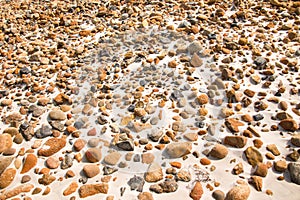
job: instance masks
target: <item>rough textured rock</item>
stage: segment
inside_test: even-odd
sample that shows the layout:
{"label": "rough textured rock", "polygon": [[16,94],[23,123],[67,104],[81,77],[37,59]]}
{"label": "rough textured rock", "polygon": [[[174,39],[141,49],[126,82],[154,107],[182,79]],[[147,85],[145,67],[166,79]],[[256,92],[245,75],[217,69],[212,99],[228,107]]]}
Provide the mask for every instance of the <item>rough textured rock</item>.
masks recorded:
{"label": "rough textured rock", "polygon": [[216,144],[212,149],[209,154],[211,156],[215,158],[222,159],[226,157],[228,153],[228,150],[226,146],[220,144]]}
{"label": "rough textured rock", "polygon": [[98,184],[90,184],[82,185],[79,189],[78,191],[79,193],[80,198],[83,198],[94,195],[101,193],[107,194],[109,187],[107,183],[100,183]]}
{"label": "rough textured rock", "polygon": [[251,166],[255,166],[259,163],[263,162],[263,157],[259,150],[257,148],[250,146],[252,147],[248,147],[244,152],[249,164],[253,165]]}
{"label": "rough textured rock", "polygon": [[152,153],[143,153],[142,156],[142,163],[150,164],[154,161],[155,157]]}
{"label": "rough textured rock", "polygon": [[37,157],[33,154],[28,154],[25,159],[23,166],[23,167],[20,173],[23,174],[27,172],[33,168],[37,163]]}
{"label": "rough textured rock", "polygon": [[263,183],[263,179],[259,176],[252,176],[251,179],[251,183],[257,191],[262,191]]}
{"label": "rough textured rock", "polygon": [[71,184],[63,191],[63,195],[66,196],[67,196],[73,193],[77,190],[78,186],[78,183],[76,182],[71,182]]}
{"label": "rough textured rock", "polygon": [[179,142],[175,143],[175,142],[168,145],[165,150],[167,154],[170,158],[179,158],[190,153],[192,149],[192,143],[188,142]]}
{"label": "rough textured rock", "polygon": [[51,169],[55,169],[58,168],[58,167],[60,163],[59,159],[55,157],[52,157],[52,156],[48,158],[47,159],[45,162],[47,167]]}
{"label": "rough textured rock", "polygon": [[258,163],[256,167],[256,169],[254,173],[255,175],[263,177],[267,177],[266,176],[268,172],[268,168],[267,164],[262,163]]}
{"label": "rough textured rock", "polygon": [[6,191],[3,193],[1,194],[5,197],[4,198],[8,199],[15,196],[20,195],[18,194],[23,193],[30,192],[34,187],[34,185],[32,184],[23,184],[21,185],[16,187],[10,190]]}
{"label": "rough textured rock", "polygon": [[1,153],[12,147],[13,141],[11,135],[7,133],[3,133],[5,134],[0,134],[0,153]]}
{"label": "rough textured rock", "polygon": [[241,148],[242,148],[246,145],[247,141],[247,138],[243,136],[226,136],[224,139],[224,144],[227,145],[234,147]]}
{"label": "rough textured rock", "polygon": [[202,105],[207,104],[209,101],[209,97],[205,94],[200,94],[197,98],[199,104]]}
{"label": "rough textured rock", "polygon": [[128,185],[129,185],[131,190],[137,190],[135,191],[142,192],[143,190],[143,188],[145,181],[142,177],[134,175],[134,177],[130,178],[129,182],[128,180]]}
{"label": "rough textured rock", "polygon": [[12,168],[9,168],[5,170],[0,176],[0,189],[3,189],[10,185],[13,181],[15,177],[16,173],[16,170]]}
{"label": "rough textured rock", "polygon": [[150,164],[146,173],[145,174],[145,180],[148,182],[156,182],[163,179],[163,172],[161,166],[157,163],[153,162],[155,163]]}
{"label": "rough textured rock", "polygon": [[101,149],[97,148],[91,148],[89,149],[85,152],[86,159],[88,160],[88,161],[93,163],[98,162],[100,161],[102,156]]}
{"label": "rough textured rock", "polygon": [[6,168],[11,164],[14,158],[12,157],[8,157],[0,156],[0,176]]}
{"label": "rough textured rock", "polygon": [[100,173],[100,169],[99,166],[91,164],[87,164],[89,165],[85,165],[83,168],[83,171],[85,175],[89,178],[91,178],[99,174]]}
{"label": "rough textured rock", "polygon": [[77,139],[74,143],[74,145],[73,146],[76,151],[81,151],[79,150],[83,149],[86,144],[86,141],[82,139]]}
{"label": "rough textured rock", "polygon": [[184,169],[182,169],[176,174],[175,179],[178,181],[188,182],[191,181],[192,176],[191,175],[189,171]]}
{"label": "rough textured rock", "polygon": [[154,199],[151,193],[149,192],[141,192],[138,196],[138,200],[154,200]]}
{"label": "rough textured rock", "polygon": [[157,193],[169,193],[174,192],[178,189],[178,185],[174,179],[167,179],[161,183],[157,184],[151,185],[149,189],[151,190],[149,191],[153,191]]}
{"label": "rough textured rock", "polygon": [[233,118],[228,118],[225,120],[225,124],[228,129],[232,132],[234,133],[239,132],[239,131],[238,127],[241,126],[242,126],[245,124]]}
{"label": "rough textured rock", "polygon": [[292,119],[285,119],[281,121],[280,122],[279,124],[284,130],[289,131],[296,131],[299,127],[296,121]]}
{"label": "rough textured rock", "polygon": [[297,135],[293,135],[291,139],[291,143],[297,147],[300,147],[300,134],[295,134]]}
{"label": "rough textured rock", "polygon": [[290,176],[292,182],[297,184],[300,185],[300,163],[292,162],[288,164],[288,169]]}
{"label": "rough textured rock", "polygon": [[235,186],[231,189],[230,189],[226,195],[225,200],[247,200],[250,194],[250,188],[247,183],[244,183],[240,184],[236,186]]}
{"label": "rough textured rock", "polygon": [[59,151],[64,147],[65,147],[66,143],[66,139],[64,138],[49,138],[44,144],[41,149],[38,150],[38,154],[39,156],[43,156],[47,157],[51,156]]}
{"label": "rough textured rock", "polygon": [[64,112],[60,110],[54,110],[49,113],[49,118],[53,120],[57,120],[62,121],[66,119],[66,116]]}
{"label": "rough textured rock", "polygon": [[285,170],[286,170],[288,166],[286,161],[284,160],[281,160],[274,162],[274,169],[278,172],[285,172]]}
{"label": "rough textured rock", "polygon": [[201,198],[203,194],[203,188],[201,182],[197,181],[194,186],[189,195],[193,200],[197,200],[201,199]]}
{"label": "rough textured rock", "polygon": [[41,179],[40,177],[38,180],[39,184],[48,185],[52,183],[52,182],[56,180],[56,177],[52,175],[48,174],[44,174]]}

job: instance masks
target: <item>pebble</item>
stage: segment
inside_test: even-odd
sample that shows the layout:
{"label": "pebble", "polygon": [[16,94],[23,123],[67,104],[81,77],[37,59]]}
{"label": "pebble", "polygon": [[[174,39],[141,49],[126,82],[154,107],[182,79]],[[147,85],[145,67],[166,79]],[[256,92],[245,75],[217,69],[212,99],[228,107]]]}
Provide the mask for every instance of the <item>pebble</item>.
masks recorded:
{"label": "pebble", "polygon": [[187,182],[191,181],[192,175],[191,177],[191,173],[187,170],[183,169],[181,169],[176,175],[175,177],[176,181],[180,181]]}
{"label": "pebble", "polygon": [[225,123],[226,127],[232,132],[234,133],[239,132],[239,128],[237,127],[245,125],[241,122],[233,118],[226,118]]}
{"label": "pebble", "polygon": [[267,164],[262,163],[258,163],[255,170],[254,174],[258,176],[265,177],[266,177],[268,172],[268,168]]}
{"label": "pebble", "polygon": [[259,163],[262,163],[263,161],[263,157],[259,150],[256,148],[251,146],[247,148],[244,152],[248,162],[250,165],[255,166]]}
{"label": "pebble", "polygon": [[134,175],[134,177],[130,178],[128,182],[128,186],[129,185],[131,190],[135,190],[139,192],[142,192],[143,190],[143,188],[145,181],[142,177]]}
{"label": "pebble", "polygon": [[278,172],[285,172],[288,166],[286,161],[284,160],[281,160],[274,162],[274,169]]}
{"label": "pebble", "polygon": [[39,156],[43,156],[48,157],[53,155],[59,151],[64,147],[65,147],[66,143],[66,139],[64,138],[50,138],[43,144],[42,148],[38,150],[38,154]]}
{"label": "pebble", "polygon": [[141,192],[140,194],[139,192],[138,199],[139,200],[154,200],[154,199],[151,193],[149,192]]}
{"label": "pebble", "polygon": [[224,144],[227,145],[238,148],[243,148],[247,143],[247,138],[243,136],[226,136],[224,139]]}
{"label": "pebble", "polygon": [[22,175],[21,183],[26,183],[30,181],[31,179],[30,175],[24,175],[23,177]]}
{"label": "pebble", "polygon": [[79,196],[80,198],[84,198],[95,195],[100,193],[107,194],[108,192],[109,187],[107,183],[100,183],[96,184],[88,184],[80,186],[80,188],[78,190]]}
{"label": "pebble", "polygon": [[212,197],[216,200],[224,200],[225,199],[225,195],[223,191],[219,190],[215,190],[212,194]]}
{"label": "pebble", "polygon": [[251,176],[251,181],[250,181],[251,183],[257,191],[262,191],[263,183],[263,181],[261,177],[257,176]]}
{"label": "pebble", "polygon": [[149,191],[153,191],[157,193],[169,193],[174,192],[178,189],[178,185],[175,180],[171,179],[167,179],[163,182],[158,184],[152,185],[151,185],[149,189],[151,190]]}
{"label": "pebble", "polygon": [[298,130],[299,127],[296,121],[292,119],[285,119],[281,121],[280,122],[279,124],[284,130],[289,131],[294,131]]}
{"label": "pebble", "polygon": [[15,177],[17,171],[16,170],[12,168],[10,168],[6,169],[2,174],[1,172],[0,179],[0,189],[3,189],[9,186],[13,181]]}
{"label": "pebble", "polygon": [[155,157],[154,154],[150,153],[143,153],[142,156],[142,163],[149,164],[150,164],[154,161]]}
{"label": "pebble", "polygon": [[291,140],[291,143],[297,147],[300,147],[300,134],[296,134],[292,136],[290,142]]}
{"label": "pebble", "polygon": [[53,120],[57,120],[60,121],[66,120],[66,116],[64,112],[60,110],[54,110],[49,113],[49,118]]}
{"label": "pebble", "polygon": [[191,66],[194,67],[199,67],[203,65],[203,60],[195,53],[194,53],[190,61]]}
{"label": "pebble", "polygon": [[69,168],[73,165],[73,161],[74,159],[72,155],[68,154],[67,153],[61,163],[61,169],[65,169]]}
{"label": "pebble", "polygon": [[202,105],[207,104],[209,101],[209,97],[205,94],[200,94],[197,98],[199,104]]}
{"label": "pebble", "polygon": [[38,179],[38,183],[44,185],[49,185],[56,180],[56,177],[52,175],[48,174],[43,174],[43,175],[42,177]]}
{"label": "pebble", "polygon": [[154,162],[150,164],[148,168],[146,173],[145,174],[145,181],[150,182],[155,182],[159,181],[163,179],[163,172],[161,166],[157,163]]}
{"label": "pebble", "polygon": [[89,178],[90,178],[94,177],[100,173],[100,169],[99,166],[92,164],[88,164],[84,166],[83,169],[84,174]]}
{"label": "pebble", "polygon": [[201,182],[197,181],[196,182],[194,186],[189,195],[193,200],[197,200],[201,199],[202,196],[204,192],[203,189]]}
{"label": "pebble", "polygon": [[5,134],[1,134],[0,137],[0,153],[1,153],[12,147],[13,141],[11,135],[7,133],[3,133]]}
{"label": "pebble", "polygon": [[288,169],[290,176],[292,182],[297,184],[300,185],[300,163],[294,162],[292,162],[288,164]]}
{"label": "pebble", "polygon": [[92,148],[88,149],[85,153],[86,158],[89,162],[93,163],[98,162],[101,160],[102,156],[101,149],[99,148]]}
{"label": "pebble", "polygon": [[103,160],[106,164],[112,165],[116,165],[121,157],[121,154],[119,152],[115,151],[113,152],[112,152],[106,155]]}
{"label": "pebble", "polygon": [[52,133],[51,128],[47,125],[43,124],[42,127],[35,132],[35,136],[38,138],[44,138],[52,135]]}
{"label": "pebble", "polygon": [[71,182],[67,188],[63,191],[63,195],[66,196],[67,196],[73,193],[77,190],[78,187],[78,183],[76,182]]}
{"label": "pebble", "polygon": [[33,154],[28,154],[25,159],[22,169],[20,173],[22,174],[26,173],[32,169],[32,168],[36,166],[38,160],[36,156]]}
{"label": "pebble", "polygon": [[243,182],[242,183],[235,186],[228,191],[226,195],[225,200],[247,200],[250,194],[250,188],[247,183]]}
{"label": "pebble", "polygon": [[166,154],[171,158],[179,158],[184,156],[190,153],[191,153],[192,148],[192,144],[189,142],[176,142],[168,144],[168,145],[165,150]]}
{"label": "pebble", "polygon": [[80,151],[81,150],[85,147],[86,143],[87,142],[83,139],[78,139],[74,142],[73,147],[76,151]]}
{"label": "pebble", "polygon": [[270,145],[266,145],[268,146],[266,147],[268,151],[269,151],[275,156],[279,156],[280,154],[280,153],[276,145],[277,144],[268,144]]}
{"label": "pebble", "polygon": [[211,150],[209,154],[211,156],[215,158],[221,159],[225,158],[228,154],[228,150],[227,147],[221,144],[216,144]]}
{"label": "pebble", "polygon": [[47,167],[50,169],[54,169],[58,168],[58,167],[60,163],[59,159],[55,157],[51,156],[47,158],[45,162]]}

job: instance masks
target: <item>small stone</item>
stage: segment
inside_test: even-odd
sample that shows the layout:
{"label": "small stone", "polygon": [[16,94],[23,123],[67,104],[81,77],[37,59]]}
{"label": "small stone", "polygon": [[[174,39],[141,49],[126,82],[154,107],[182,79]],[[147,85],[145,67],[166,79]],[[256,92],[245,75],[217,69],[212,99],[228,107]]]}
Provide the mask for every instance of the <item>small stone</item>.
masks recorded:
{"label": "small stone", "polygon": [[160,141],[159,140],[163,134],[163,132],[162,131],[158,131],[154,130],[152,131],[148,134],[148,138],[154,142]]}
{"label": "small stone", "polygon": [[200,161],[201,164],[204,165],[210,165],[211,163],[211,161],[207,158],[201,158]]}
{"label": "small stone", "polygon": [[53,120],[57,120],[62,121],[66,119],[66,116],[63,111],[59,110],[54,110],[49,113],[49,118]]}
{"label": "small stone", "polygon": [[276,119],[281,120],[288,119],[292,119],[292,116],[289,114],[285,112],[280,112],[276,114]]}
{"label": "small stone", "polygon": [[[98,138],[92,138],[88,140],[88,145],[91,147],[97,147],[99,145],[99,141],[100,142]],[[81,143],[80,141],[81,144],[79,144],[77,145],[82,145],[83,140],[82,142],[81,140]],[[74,145],[76,143],[75,141]]]}
{"label": "small stone", "polygon": [[197,98],[199,104],[202,105],[207,104],[209,101],[209,96],[208,98],[207,94],[200,94]]}
{"label": "small stone", "polygon": [[191,56],[192,55],[196,53],[200,53],[198,52],[201,51],[203,49],[201,43],[199,41],[195,41],[193,42],[189,45],[187,49]]}
{"label": "small stone", "polygon": [[212,149],[209,154],[211,156],[215,158],[222,159],[226,157],[228,153],[228,151],[227,147],[221,144],[216,144]]}
{"label": "small stone", "polygon": [[43,156],[48,157],[56,153],[62,149],[66,144],[66,139],[64,138],[49,138],[44,144],[41,149],[38,150],[38,154],[39,156]]}
{"label": "small stone", "polygon": [[85,153],[85,155],[88,161],[93,163],[98,162],[100,161],[102,156],[101,149],[97,148],[92,148],[88,149]]}
{"label": "small stone", "polygon": [[0,134],[0,153],[1,153],[12,147],[13,141],[11,135],[7,133],[2,133],[4,134]]}
{"label": "small stone", "polygon": [[251,166],[255,166],[259,163],[262,163],[263,161],[263,157],[262,155],[257,148],[251,146],[247,148],[244,152],[249,164],[253,165]]}
{"label": "small stone", "polygon": [[78,186],[77,182],[71,182],[69,186],[63,191],[63,195],[66,196],[67,196],[73,193],[77,190]]}
{"label": "small stone", "polygon": [[58,168],[58,167],[60,163],[59,159],[55,157],[54,157],[50,156],[52,157],[47,158],[46,162],[46,166],[50,169],[54,169]]}
{"label": "small stone", "polygon": [[9,168],[5,170],[0,176],[0,189],[3,189],[10,185],[13,181],[15,177],[16,173],[16,170],[12,168]]}
{"label": "small stone", "polygon": [[215,190],[212,194],[212,197],[216,200],[224,200],[225,199],[225,195],[223,191],[219,190]]}
{"label": "small stone", "polygon": [[244,94],[247,95],[247,96],[252,98],[255,94],[255,91],[249,89],[245,89],[247,90],[244,90]]}
{"label": "small stone", "polygon": [[138,200],[154,200],[154,199],[151,193],[149,192],[141,192],[138,196]]}
{"label": "small stone", "polygon": [[65,169],[70,168],[73,164],[74,157],[72,155],[68,154],[67,153],[61,163],[61,169]]}
{"label": "small stone", "polygon": [[38,138],[44,138],[52,135],[52,133],[51,128],[47,125],[43,124],[42,127],[35,132],[35,136]]}
{"label": "small stone", "polygon": [[119,152],[115,151],[110,153],[104,157],[104,162],[110,165],[116,165],[118,162],[121,156],[121,154]]}
{"label": "small stone", "polygon": [[175,181],[180,181],[187,182],[191,181],[191,177],[192,179],[190,172],[188,170],[182,169],[176,174],[175,179],[177,180]]}
{"label": "small stone", "polygon": [[28,175],[24,175],[21,180],[21,183],[25,183],[30,181],[31,179],[32,178]]}
{"label": "small stone", "polygon": [[52,182],[56,180],[56,177],[53,176],[49,174],[43,174],[42,178],[39,178],[38,180],[39,184],[48,185],[52,183]]}
{"label": "small stone", "polygon": [[256,74],[252,75],[251,76],[250,80],[255,84],[259,84],[261,81],[261,77],[258,75],[254,75]]}
{"label": "small stone", "polygon": [[135,176],[128,181],[128,185],[129,185],[131,190],[137,190],[135,191],[141,192],[143,191],[143,187],[145,182],[143,178],[139,176],[133,175]]}
{"label": "small stone", "polygon": [[263,182],[261,177],[257,176],[252,176],[251,178],[251,182],[254,187],[257,191],[262,191],[262,182]]}
{"label": "small stone", "polygon": [[234,133],[239,132],[239,131],[238,127],[241,126],[245,125],[241,122],[233,118],[228,118],[225,120],[225,124],[228,129],[232,132]]}
{"label": "small stone", "polygon": [[226,136],[224,140],[224,144],[227,145],[238,148],[242,148],[246,145],[247,141],[247,138],[243,136]]}
{"label": "small stone", "polygon": [[226,195],[225,200],[247,200],[250,194],[250,187],[245,183],[241,183],[243,184],[240,184],[236,186],[235,186],[228,191]]}
{"label": "small stone", "polygon": [[267,164],[262,163],[258,163],[256,167],[256,169],[254,173],[255,175],[263,177],[267,177],[266,176],[268,172],[268,168]]}
{"label": "small stone", "polygon": [[148,113],[142,108],[135,108],[134,111],[135,116],[140,117],[142,117],[146,115]]}
{"label": "small stone", "polygon": [[281,103],[280,101],[278,105],[279,107],[279,108],[285,111],[288,109],[288,105],[287,102],[283,101],[281,101]]}
{"label": "small stone", "polygon": [[152,153],[143,153],[142,156],[142,163],[149,164],[150,164],[154,161],[155,157]]}
{"label": "small stone", "polygon": [[280,153],[276,145],[277,144],[269,144],[268,146],[267,144],[267,148],[266,146],[267,150],[268,150],[275,156],[279,156],[280,154]]}
{"label": "small stone", "polygon": [[203,65],[203,60],[195,53],[194,53],[190,61],[191,66],[194,67],[199,67]]}
{"label": "small stone", "polygon": [[89,178],[91,178],[99,174],[100,172],[100,170],[98,166],[97,165],[88,164],[87,166],[86,164],[83,168],[83,171],[85,175]]}
{"label": "small stone", "polygon": [[292,182],[297,184],[300,185],[300,163],[294,162],[292,162],[288,164],[288,169],[290,176]]}
{"label": "small stone", "polygon": [[237,163],[233,169],[233,173],[236,175],[238,175],[244,172],[243,165],[242,163],[238,163],[238,165]]}
{"label": "small stone", "polygon": [[27,172],[33,168],[37,163],[37,157],[33,154],[28,154],[25,159],[23,166],[23,167],[20,173],[23,174]]}
{"label": "small stone", "polygon": [[189,195],[193,200],[200,200],[203,194],[203,188],[201,182],[197,181],[194,186]]}
{"label": "small stone", "polygon": [[274,162],[274,169],[278,172],[285,172],[288,166],[286,161],[284,160],[281,160]]}
{"label": "small stone", "polygon": [[129,139],[124,141],[119,142],[116,144],[118,148],[119,148],[125,151],[133,151],[134,149],[134,144],[132,140]]}
{"label": "small stone", "polygon": [[175,131],[181,132],[185,132],[186,128],[185,124],[181,122],[177,121],[173,123],[172,126],[172,130]]}
{"label": "small stone", "polygon": [[296,121],[292,119],[285,119],[281,121],[280,122],[279,124],[284,130],[289,131],[296,131],[299,127]]}
{"label": "small stone", "polygon": [[80,198],[84,198],[86,197],[95,195],[100,193],[107,194],[108,192],[109,187],[107,183],[100,183],[98,184],[90,184],[82,185],[79,189],[78,191],[79,193]]}
{"label": "small stone", "polygon": [[146,173],[145,174],[145,180],[148,182],[156,182],[163,179],[163,172],[161,166],[157,163],[153,162],[155,163],[150,164]]}
{"label": "small stone", "polygon": [[198,137],[198,134],[196,133],[186,133],[184,136],[184,138],[188,140],[189,141],[197,141]]}
{"label": "small stone", "polygon": [[300,147],[300,134],[296,134],[294,135],[293,135],[291,139],[291,143],[297,147]]}
{"label": "small stone", "polygon": [[18,194],[23,193],[30,192],[34,187],[34,185],[32,184],[23,184],[21,185],[16,187],[12,189],[8,190],[3,193],[2,194],[0,197],[3,195],[5,198],[3,199],[8,199],[15,196],[20,195]]}
{"label": "small stone", "polygon": [[77,139],[74,143],[74,145],[73,146],[76,151],[81,151],[79,150],[83,149],[86,144],[86,141],[83,139]]}
{"label": "small stone", "polygon": [[186,155],[190,153],[192,149],[192,144],[189,142],[175,142],[170,144],[166,147],[165,151],[170,158],[179,158]]}

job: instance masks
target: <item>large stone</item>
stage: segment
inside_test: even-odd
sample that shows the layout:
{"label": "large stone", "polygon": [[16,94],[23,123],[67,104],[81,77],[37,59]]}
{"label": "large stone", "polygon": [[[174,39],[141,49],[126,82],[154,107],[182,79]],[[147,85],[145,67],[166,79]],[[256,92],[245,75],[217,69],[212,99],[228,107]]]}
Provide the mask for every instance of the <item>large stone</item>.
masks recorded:
{"label": "large stone", "polygon": [[27,172],[33,168],[37,163],[37,157],[33,154],[28,154],[25,159],[23,166],[23,167],[20,173],[23,174]]}
{"label": "large stone", "polygon": [[263,157],[259,150],[256,148],[251,146],[247,148],[244,152],[249,164],[253,165],[251,166],[255,166],[259,163],[262,163],[263,161]]}
{"label": "large stone", "polygon": [[195,53],[194,53],[190,61],[191,66],[195,67],[199,67],[203,64],[203,60]]}
{"label": "large stone", "polygon": [[4,172],[7,167],[11,164],[14,158],[12,157],[8,157],[0,156],[0,175]]}
{"label": "large stone", "polygon": [[155,163],[150,164],[146,173],[145,174],[145,180],[148,182],[155,182],[159,181],[163,179],[163,172],[161,166],[157,163],[153,162]]}
{"label": "large stone", "polygon": [[227,147],[221,144],[216,144],[212,149],[209,154],[211,156],[215,158],[222,159],[226,157],[228,153],[228,151]]}
{"label": "large stone", "polygon": [[49,113],[49,118],[53,120],[57,120],[62,121],[66,119],[66,116],[64,112],[60,110],[54,110]]}
{"label": "large stone", "polygon": [[56,180],[56,177],[52,175],[48,174],[43,174],[43,175],[42,177],[38,179],[38,183],[44,185],[48,185],[52,183],[52,182]]}
{"label": "large stone", "polygon": [[238,127],[241,126],[245,125],[241,122],[233,118],[228,118],[225,120],[225,124],[228,129],[232,132],[235,133],[239,132],[239,131]]}
{"label": "large stone", "polygon": [[7,133],[3,133],[5,134],[1,134],[0,137],[0,153],[1,153],[12,147],[13,141],[11,135]]}
{"label": "large stone", "polygon": [[66,143],[66,139],[64,138],[49,138],[44,144],[41,149],[38,150],[38,154],[39,156],[43,156],[47,157],[51,156],[59,151],[64,147],[65,147]]}
{"label": "large stone", "polygon": [[107,164],[112,165],[116,165],[121,157],[121,154],[119,152],[115,151],[110,153],[104,157],[104,162]]}
{"label": "large stone", "polygon": [[245,182],[243,183],[233,187],[234,188],[230,189],[226,195],[225,200],[247,200],[250,194],[250,187]]}
{"label": "large stone", "polygon": [[166,147],[165,151],[170,158],[179,158],[186,155],[190,153],[192,149],[192,143],[188,142],[175,142],[170,144]]}
{"label": "large stone", "polygon": [[194,186],[189,195],[193,200],[197,200],[201,199],[201,198],[203,194],[203,188],[201,182],[197,181]]}
{"label": "large stone", "polygon": [[288,170],[290,174],[290,177],[292,182],[297,184],[300,185],[300,163],[294,162],[292,162],[288,164]]}
{"label": "large stone", "polygon": [[83,171],[85,175],[89,178],[91,178],[99,174],[100,173],[100,169],[99,166],[92,164],[87,164],[89,165],[85,165],[83,168]]}
{"label": "large stone", "polygon": [[34,185],[32,184],[23,184],[21,185],[16,187],[10,190],[4,191],[0,196],[0,198],[3,194],[4,198],[2,199],[8,199],[15,196],[20,195],[18,194],[23,193],[30,192],[34,187]]}
{"label": "large stone", "polygon": [[88,160],[88,161],[93,163],[98,162],[100,161],[102,156],[101,149],[99,148],[91,148],[89,149],[85,152],[86,159]]}
{"label": "large stone", "polygon": [[247,141],[247,138],[243,136],[226,136],[224,140],[224,144],[228,145],[233,147],[242,148],[246,145]]}
{"label": "large stone", "polygon": [[95,195],[100,193],[107,194],[109,187],[107,183],[101,183],[97,184],[90,184],[82,185],[79,189],[78,191],[79,193],[80,198],[84,198],[86,197]]}
{"label": "large stone", "polygon": [[279,124],[284,130],[289,131],[296,131],[299,127],[296,121],[292,119],[285,119],[281,121],[280,122]]}
{"label": "large stone", "polygon": [[77,190],[78,186],[78,183],[76,182],[71,182],[71,184],[63,191],[63,195],[66,196],[67,196],[73,193]]}
{"label": "large stone", "polygon": [[5,170],[0,176],[0,189],[3,189],[10,185],[13,181],[15,177],[16,173],[16,170],[12,168],[9,168]]}

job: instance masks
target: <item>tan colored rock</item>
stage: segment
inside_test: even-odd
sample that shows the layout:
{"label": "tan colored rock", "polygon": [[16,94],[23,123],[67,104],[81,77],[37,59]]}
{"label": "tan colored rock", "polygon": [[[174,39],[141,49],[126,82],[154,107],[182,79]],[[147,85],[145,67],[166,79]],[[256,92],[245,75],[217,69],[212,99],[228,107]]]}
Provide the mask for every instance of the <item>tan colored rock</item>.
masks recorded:
{"label": "tan colored rock", "polygon": [[267,164],[262,163],[258,163],[256,167],[256,169],[254,173],[255,175],[263,177],[267,177],[266,176],[268,172],[268,168]]}
{"label": "tan colored rock", "polygon": [[55,157],[54,157],[50,156],[52,157],[47,158],[46,162],[46,166],[50,169],[54,169],[58,168],[58,167],[60,163],[59,159]]}
{"label": "tan colored rock", "polygon": [[203,194],[203,188],[201,182],[197,181],[194,186],[189,195],[193,200],[197,200],[201,199],[201,198]]}
{"label": "tan colored rock", "polygon": [[63,191],[63,195],[66,196],[67,196],[73,193],[77,190],[78,186],[77,182],[73,182]]}
{"label": "tan colored rock", "polygon": [[224,139],[224,144],[227,145],[238,148],[242,148],[246,145],[247,141],[247,138],[243,136],[226,136]]}
{"label": "tan colored rock", "polygon": [[238,127],[241,126],[242,126],[245,124],[241,122],[236,119],[232,118],[228,118],[225,120],[225,124],[228,129],[232,132],[234,133],[239,132],[239,131]]}
{"label": "tan colored rock", "polygon": [[285,119],[281,121],[280,122],[279,124],[284,130],[289,131],[294,131],[298,130],[299,127],[297,122],[295,120],[291,119]]}
{"label": "tan colored rock", "polygon": [[154,161],[155,157],[152,153],[143,153],[142,156],[142,163],[150,164]]}
{"label": "tan colored rock", "polygon": [[257,191],[262,191],[263,181],[261,177],[259,176],[252,176],[251,179],[251,183]]}
{"label": "tan colored rock", "polygon": [[179,142],[175,143],[175,142],[168,145],[165,150],[167,154],[170,158],[179,158],[190,153],[192,149],[192,144],[189,142]]}
{"label": "tan colored rock", "polygon": [[0,176],[0,189],[3,189],[10,185],[13,181],[15,177],[16,173],[16,170],[12,168],[9,168],[5,170]]}
{"label": "tan colored rock", "polygon": [[200,105],[203,105],[208,103],[209,101],[209,96],[208,98],[207,94],[200,94],[197,98],[198,101]]}
{"label": "tan colored rock", "polygon": [[141,192],[138,196],[138,200],[154,200],[154,199],[151,193],[149,192]]}
{"label": "tan colored rock", "polygon": [[91,164],[87,164],[89,165],[85,165],[83,168],[83,171],[85,175],[89,178],[91,178],[99,174],[100,172],[99,166]]}
{"label": "tan colored rock", "polygon": [[43,156],[47,157],[51,156],[59,151],[64,147],[65,147],[66,143],[66,139],[64,138],[49,138],[44,144],[41,149],[38,150],[38,154],[39,156]]}
{"label": "tan colored rock", "polygon": [[247,183],[243,182],[242,183],[236,186],[235,186],[231,189],[230,189],[226,195],[225,200],[247,200],[250,194],[250,188]]}
{"label": "tan colored rock", "polygon": [[95,195],[101,193],[107,194],[109,187],[107,183],[101,183],[97,184],[90,184],[82,185],[79,189],[78,191],[79,193],[80,198],[84,198],[86,197]]}
{"label": "tan colored rock", "polygon": [[159,181],[163,179],[163,172],[161,166],[157,163],[154,163],[150,164],[146,173],[145,174],[145,181],[150,182],[155,182]]}
{"label": "tan colored rock", "polygon": [[98,162],[101,160],[102,154],[101,149],[97,148],[92,148],[88,149],[85,153],[85,155],[88,161],[93,163]]}
{"label": "tan colored rock", "polygon": [[222,159],[226,157],[228,153],[228,151],[227,147],[221,144],[216,144],[212,149],[209,154],[211,156],[215,158]]}
{"label": "tan colored rock", "polygon": [[12,162],[14,158],[12,157],[0,156],[0,176]]}
{"label": "tan colored rock", "polygon": [[6,191],[2,194],[6,199],[8,199],[15,196],[20,195],[18,194],[23,193],[30,192],[34,187],[34,185],[32,184],[23,184],[21,185],[16,187],[10,190]]}
{"label": "tan colored rock", "polygon": [[4,133],[5,134],[0,134],[0,153],[1,153],[12,147],[13,142],[12,138],[10,134]]}
{"label": "tan colored rock", "polygon": [[121,157],[121,154],[119,152],[115,151],[113,152],[112,152],[105,156],[104,159],[103,159],[106,164],[112,165],[116,165]]}
{"label": "tan colored rock", "polygon": [[274,162],[274,169],[278,172],[285,172],[288,166],[286,161],[284,160],[281,160]]}
{"label": "tan colored rock", "polygon": [[48,174],[43,174],[42,178],[39,178],[38,180],[39,184],[48,185],[52,183],[52,182],[56,180],[56,177],[52,175]]}
{"label": "tan colored rock", "polygon": [[253,165],[251,166],[255,166],[259,163],[262,163],[263,161],[263,157],[259,150],[256,148],[251,146],[247,148],[244,152],[249,164]]}
{"label": "tan colored rock", "polygon": [[277,144],[268,144],[270,145],[266,145],[268,146],[266,147],[268,151],[269,151],[275,156],[279,156],[280,154],[280,153],[276,145]]}
{"label": "tan colored rock", "polygon": [[190,61],[191,66],[194,67],[199,67],[203,65],[203,60],[195,53],[194,53]]}
{"label": "tan colored rock", "polygon": [[76,151],[81,151],[79,150],[83,149],[86,144],[86,141],[82,139],[77,139],[74,143],[74,145],[73,146]]}
{"label": "tan colored rock", "polygon": [[236,175],[238,175],[244,172],[243,165],[242,163],[238,163],[238,165],[237,163],[233,169],[233,173]]}

